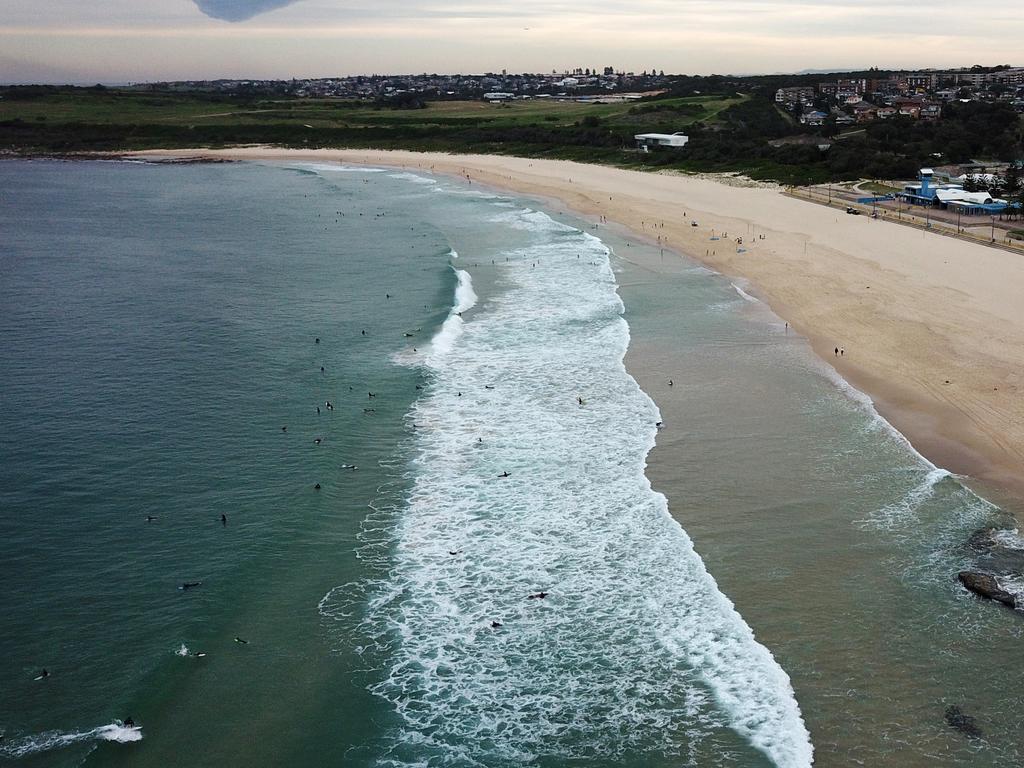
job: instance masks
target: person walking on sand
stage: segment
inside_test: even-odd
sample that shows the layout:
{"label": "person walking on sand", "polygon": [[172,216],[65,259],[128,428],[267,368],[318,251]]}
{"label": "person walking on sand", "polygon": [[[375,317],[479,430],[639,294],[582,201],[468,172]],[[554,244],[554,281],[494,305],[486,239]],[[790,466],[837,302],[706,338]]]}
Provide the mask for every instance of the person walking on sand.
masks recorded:
{"label": "person walking on sand", "polygon": [[835,357],[839,355],[839,349],[837,346],[834,350]]}

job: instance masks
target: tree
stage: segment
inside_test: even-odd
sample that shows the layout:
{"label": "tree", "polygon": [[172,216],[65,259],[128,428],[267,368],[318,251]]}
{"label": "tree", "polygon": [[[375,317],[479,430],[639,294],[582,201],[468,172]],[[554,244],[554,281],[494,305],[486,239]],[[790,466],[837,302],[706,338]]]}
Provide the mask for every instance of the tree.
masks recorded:
{"label": "tree", "polygon": [[1015,163],[1011,163],[1002,174],[1001,185],[1004,193],[1008,199],[1012,199],[1019,190],[1021,183],[1020,171],[1017,167]]}

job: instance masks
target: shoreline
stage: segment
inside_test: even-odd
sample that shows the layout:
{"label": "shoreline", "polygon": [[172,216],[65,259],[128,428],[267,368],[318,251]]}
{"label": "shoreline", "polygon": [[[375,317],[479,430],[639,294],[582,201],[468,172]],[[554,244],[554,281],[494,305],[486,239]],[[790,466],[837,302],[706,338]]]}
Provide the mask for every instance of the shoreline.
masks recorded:
{"label": "shoreline", "polygon": [[262,161],[335,162],[388,166],[443,174],[559,204],[589,221],[622,227],[620,235],[677,252],[724,275],[744,281],[742,286],[809,341],[814,352],[846,381],[871,399],[877,411],[929,461],[966,479],[978,491],[1019,518],[1024,516],[1024,407],[1020,397],[1024,346],[1024,314],[1013,286],[1024,284],[1024,265],[1013,254],[863,217],[845,217],[835,210],[807,204],[766,186],[738,186],[676,174],[655,174],[563,161],[498,156],[359,150],[289,150],[255,147],[224,150],[157,150],[124,154],[130,158],[164,157]]}

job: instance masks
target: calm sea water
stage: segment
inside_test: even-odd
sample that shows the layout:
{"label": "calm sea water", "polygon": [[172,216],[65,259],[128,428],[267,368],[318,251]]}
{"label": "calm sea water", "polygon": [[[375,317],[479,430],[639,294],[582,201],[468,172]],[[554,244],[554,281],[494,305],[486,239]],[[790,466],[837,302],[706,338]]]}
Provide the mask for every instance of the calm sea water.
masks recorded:
{"label": "calm sea water", "polygon": [[[1009,765],[1021,763],[1020,617],[965,597],[950,576],[971,557],[962,541],[1000,513],[914,453],[764,311],[737,294],[725,279],[687,263],[657,273],[614,256],[641,250],[518,200],[412,174],[316,166],[0,162],[0,579],[0,730],[0,759],[21,765],[792,766],[815,765]],[[953,703],[977,718],[984,736],[970,740],[945,724],[943,710]],[[629,347],[640,384],[621,363]]]}

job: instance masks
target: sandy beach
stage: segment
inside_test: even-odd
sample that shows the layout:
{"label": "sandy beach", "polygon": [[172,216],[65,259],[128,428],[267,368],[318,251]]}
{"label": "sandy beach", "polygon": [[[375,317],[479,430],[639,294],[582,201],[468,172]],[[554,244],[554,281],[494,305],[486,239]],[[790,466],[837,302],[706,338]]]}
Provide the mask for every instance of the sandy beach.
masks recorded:
{"label": "sandy beach", "polygon": [[336,161],[414,168],[458,176],[473,182],[558,201],[591,220],[623,227],[637,237],[691,257],[715,270],[746,281],[747,291],[763,300],[845,378],[872,398],[879,412],[910,439],[916,448],[934,463],[970,479],[978,489],[1019,516],[1024,510],[1024,403],[1020,398],[1024,339],[1024,307],[1018,291],[1024,280],[1024,262],[1015,254],[803,202],[766,186],[741,186],[693,176],[646,173],[570,162],[496,156],[350,150],[281,150],[270,148],[242,148],[229,150],[157,151],[145,155],[279,161]]}

